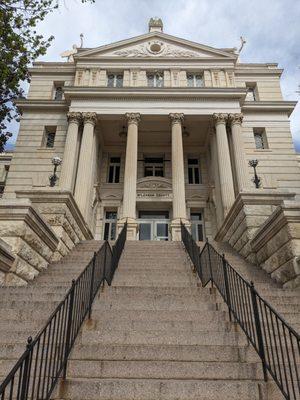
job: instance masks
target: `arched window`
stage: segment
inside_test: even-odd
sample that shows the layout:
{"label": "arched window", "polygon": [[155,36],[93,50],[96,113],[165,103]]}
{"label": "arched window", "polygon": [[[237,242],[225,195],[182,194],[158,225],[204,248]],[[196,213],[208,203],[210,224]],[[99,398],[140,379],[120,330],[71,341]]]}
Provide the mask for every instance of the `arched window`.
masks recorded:
{"label": "arched window", "polygon": [[119,73],[118,74],[114,73],[109,73],[107,77],[107,87],[123,87],[123,75]]}
{"label": "arched window", "polygon": [[147,74],[147,79],[148,87],[164,87],[164,76],[163,72],[150,72],[148,73]]}

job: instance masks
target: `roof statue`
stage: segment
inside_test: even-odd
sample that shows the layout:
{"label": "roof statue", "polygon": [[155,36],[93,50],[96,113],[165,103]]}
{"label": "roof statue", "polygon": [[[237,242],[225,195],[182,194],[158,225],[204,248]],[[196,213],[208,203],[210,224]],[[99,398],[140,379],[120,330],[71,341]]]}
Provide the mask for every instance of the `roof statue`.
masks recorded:
{"label": "roof statue", "polygon": [[[78,50],[78,46],[75,44],[73,44],[71,50],[67,50],[61,53],[60,56],[63,58],[67,58],[67,62],[73,62],[74,60],[74,54],[76,54]],[[80,36],[80,44],[79,48],[82,48],[83,46],[83,33],[81,33]]]}
{"label": "roof statue", "polygon": [[241,45],[238,51],[238,54],[240,54],[243,48],[246,43],[246,41],[241,35],[240,37]]}
{"label": "roof statue", "polygon": [[163,23],[161,19],[162,18],[155,17],[154,18],[150,18],[148,26],[149,26],[149,32],[163,32]]}

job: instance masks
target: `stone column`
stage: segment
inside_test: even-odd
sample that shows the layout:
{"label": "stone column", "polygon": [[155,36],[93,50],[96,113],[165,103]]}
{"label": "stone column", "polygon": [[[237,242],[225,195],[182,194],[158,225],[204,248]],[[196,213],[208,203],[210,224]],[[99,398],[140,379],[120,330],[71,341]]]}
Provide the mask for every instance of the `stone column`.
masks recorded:
{"label": "stone column", "polygon": [[229,119],[231,126],[232,138],[235,167],[237,181],[239,193],[249,187],[249,183],[248,168],[246,163],[244,146],[242,137],[241,126],[243,118],[242,114],[236,113],[238,114],[229,114]]}
{"label": "stone column", "polygon": [[171,224],[172,236],[172,240],[181,240],[180,220],[186,224],[188,224],[186,217],[185,183],[184,174],[184,160],[183,151],[182,128],[182,123],[185,115],[178,113],[173,113],[168,115],[171,121],[172,133],[171,131],[172,141],[172,180],[173,202],[173,219]]}
{"label": "stone column", "polygon": [[229,211],[235,199],[233,179],[231,164],[226,126],[227,118],[227,114],[213,114],[213,118],[215,122],[216,135],[217,147],[218,158],[219,174],[221,190],[221,194],[223,206],[224,216],[225,218]]}
{"label": "stone column", "polygon": [[78,206],[82,214],[85,219],[87,218],[87,214],[88,204],[90,193],[90,184],[92,180],[93,168],[93,164],[92,159],[94,148],[93,150],[94,138],[94,129],[96,122],[97,118],[97,114],[88,112],[82,114],[83,116],[84,125],[79,156],[79,160],[78,165],[75,192],[74,196]]}
{"label": "stone column", "polygon": [[120,229],[126,219],[128,223],[127,238],[135,241],[137,233],[136,212],[136,198],[137,176],[137,166],[138,144],[138,126],[140,119],[140,113],[126,113],[126,117],[128,126],[127,135],[126,154],[125,165],[124,182],[123,205],[123,216],[120,222]]}
{"label": "stone column", "polygon": [[65,190],[72,191],[73,179],[74,175],[74,171],[76,167],[76,152],[78,137],[78,129],[81,122],[81,113],[77,112],[70,112],[67,114],[68,120],[68,126],[65,145],[59,186]]}

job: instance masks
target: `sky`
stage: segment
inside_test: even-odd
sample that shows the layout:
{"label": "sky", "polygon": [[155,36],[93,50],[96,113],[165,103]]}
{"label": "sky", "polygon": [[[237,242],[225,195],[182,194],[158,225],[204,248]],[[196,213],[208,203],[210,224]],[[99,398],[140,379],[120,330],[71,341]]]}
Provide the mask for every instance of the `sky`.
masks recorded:
{"label": "sky", "polygon": [[[164,24],[164,32],[173,35],[217,48],[240,47],[240,36],[244,37],[247,42],[241,54],[241,62],[277,62],[284,71],[281,82],[282,89],[285,100],[299,100],[300,70],[300,0],[111,0],[107,1],[95,0],[94,4],[82,4],[80,0],[61,0],[59,9],[50,14],[46,18],[38,27],[38,32],[46,36],[54,35],[55,39],[45,56],[39,60],[48,61],[62,61],[59,53],[72,48],[73,43],[80,44],[79,34],[84,33],[84,47],[95,47],[132,37],[148,32],[148,22],[151,17],[160,17]],[[300,152],[300,105],[299,103],[291,116],[291,129],[296,149]],[[11,143],[15,142],[19,125],[13,124],[14,135],[11,139]]]}

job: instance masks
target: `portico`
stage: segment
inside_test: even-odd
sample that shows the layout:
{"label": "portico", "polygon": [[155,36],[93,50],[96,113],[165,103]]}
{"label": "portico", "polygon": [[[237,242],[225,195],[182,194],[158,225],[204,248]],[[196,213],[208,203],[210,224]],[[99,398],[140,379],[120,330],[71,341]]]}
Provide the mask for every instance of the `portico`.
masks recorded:
{"label": "portico", "polygon": [[[175,112],[164,115],[144,115],[139,112],[128,112],[122,115],[102,115],[95,112],[85,112],[75,111],[68,114],[69,123],[67,141],[64,152],[60,184],[61,189],[72,191],[79,208],[87,222],[96,217],[91,205],[99,200],[103,202],[102,219],[105,219],[105,212],[114,210],[117,214],[117,224],[119,230],[127,219],[128,225],[128,238],[135,240],[141,238],[140,228],[144,218],[139,216],[146,212],[153,212],[150,238],[180,240],[180,220],[190,227],[192,213],[199,213],[212,225],[213,221],[226,216],[238,193],[250,185],[246,162],[240,151],[242,144],[241,133],[242,113],[212,113],[208,115],[193,115]],[[158,234],[156,221],[162,212],[167,222],[168,234]],[[208,174],[217,174],[220,183],[219,192],[208,185]],[[92,185],[98,175],[102,183]],[[167,228],[165,224],[158,227],[163,231]],[[78,153],[78,163],[73,155]],[[103,160],[106,156],[106,166]],[[233,187],[235,179],[237,186]],[[115,164],[110,164],[114,160]]]}

